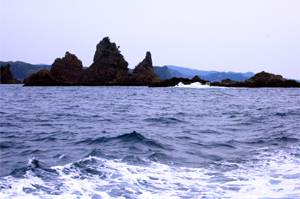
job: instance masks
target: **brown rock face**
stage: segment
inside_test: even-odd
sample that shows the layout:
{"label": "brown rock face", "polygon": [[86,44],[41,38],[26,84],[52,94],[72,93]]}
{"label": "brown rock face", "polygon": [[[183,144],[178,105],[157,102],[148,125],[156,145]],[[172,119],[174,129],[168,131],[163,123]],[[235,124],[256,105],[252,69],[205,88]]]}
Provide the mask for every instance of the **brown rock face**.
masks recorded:
{"label": "brown rock face", "polygon": [[48,70],[44,69],[39,71],[38,72],[31,75],[27,78],[24,81],[24,86],[53,86],[58,85],[58,82],[56,82]]}
{"label": "brown rock face", "polygon": [[10,68],[10,65],[9,64],[5,66],[1,66],[1,68],[0,73],[1,71],[0,78],[0,83],[3,84],[16,84],[21,82],[17,80],[13,77],[13,73],[12,75]]}
{"label": "brown rock face", "polygon": [[149,85],[157,82],[160,81],[159,77],[155,74],[153,66],[152,61],[151,53],[147,51],[146,56],[142,62],[137,65],[133,71],[132,76],[130,79],[130,83],[133,85]]}
{"label": "brown rock face", "polygon": [[128,64],[119,50],[115,43],[112,43],[108,37],[106,37],[97,45],[96,50],[94,57],[94,62],[84,73],[80,81],[80,84],[87,85],[120,85],[124,84],[127,80]]}
{"label": "brown rock face", "polygon": [[65,57],[61,58],[57,58],[52,65],[50,72],[51,76],[58,82],[60,82],[63,84],[68,84],[72,85],[73,84],[77,84],[83,73],[83,68],[82,63],[75,55],[68,52],[65,52]]}

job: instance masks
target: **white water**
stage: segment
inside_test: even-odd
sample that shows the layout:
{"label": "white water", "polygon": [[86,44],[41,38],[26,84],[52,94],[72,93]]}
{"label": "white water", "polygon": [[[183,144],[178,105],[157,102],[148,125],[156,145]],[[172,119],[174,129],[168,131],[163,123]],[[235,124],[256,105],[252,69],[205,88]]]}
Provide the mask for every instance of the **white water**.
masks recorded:
{"label": "white water", "polygon": [[[0,187],[7,187],[1,190],[0,198],[90,198],[132,198],[151,199],[159,198],[163,199],[176,198],[234,198],[238,199],[275,198],[300,198],[300,161],[289,154],[278,151],[273,154],[261,154],[259,163],[250,162],[243,164],[232,164],[237,168],[227,171],[222,171],[206,168],[191,168],[170,166],[153,162],[146,166],[129,165],[119,160],[109,160],[96,157],[91,157],[81,160],[91,162],[87,164],[87,168],[97,170],[100,174],[82,174],[79,168],[71,164],[53,167],[58,173],[54,180],[43,180],[30,171],[28,171],[24,179],[19,179],[9,176],[2,180]],[[24,192],[24,188],[36,190],[31,193]],[[40,189],[36,189],[36,185],[44,186],[44,190]],[[298,145],[294,150],[300,150]],[[56,191],[58,195],[52,195]],[[228,165],[231,163],[223,163]]]}
{"label": "white water", "polygon": [[181,82],[176,85],[175,86],[175,87],[184,88],[211,88],[211,87],[210,85],[202,84],[198,82],[196,82],[189,84],[184,84]]}

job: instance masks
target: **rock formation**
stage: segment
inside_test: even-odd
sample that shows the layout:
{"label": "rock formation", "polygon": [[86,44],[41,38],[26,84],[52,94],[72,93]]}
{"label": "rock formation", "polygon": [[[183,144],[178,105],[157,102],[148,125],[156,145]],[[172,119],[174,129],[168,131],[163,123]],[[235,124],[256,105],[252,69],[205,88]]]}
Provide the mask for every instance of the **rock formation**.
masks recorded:
{"label": "rock formation", "polygon": [[55,80],[50,73],[51,72],[45,69],[43,69],[39,71],[38,72],[31,75],[27,78],[24,81],[24,86],[53,86],[58,85],[58,81],[57,83]]}
{"label": "rock formation", "polygon": [[49,71],[45,69],[39,71],[31,75],[27,78],[24,81],[25,86],[52,86],[77,85],[79,80],[83,74],[83,68],[82,63],[75,55],[68,52],[66,52],[64,57],[55,59],[55,60],[51,67],[50,71]]}
{"label": "rock formation", "polygon": [[[118,46],[107,37],[105,37],[97,44],[92,66],[84,70],[81,61],[73,54],[67,52],[63,58],[59,58],[54,61],[50,70],[42,70],[30,76],[24,80],[25,86],[64,86],[79,85],[102,86],[144,86],[163,87],[174,86],[181,82],[184,84],[190,84],[196,82],[203,84],[209,83],[197,76],[191,79],[185,78],[173,78],[161,81],[155,73],[152,61],[151,53],[147,52],[143,61],[138,64],[132,72],[128,68],[128,64],[121,53]],[[286,79],[281,76],[265,72],[260,72],[249,79],[245,81],[233,81],[229,79],[222,80],[221,82],[213,82],[209,84],[212,86],[239,87],[300,87],[300,83],[296,81]],[[1,82],[15,82],[9,69],[9,65],[5,68],[1,68]]]}
{"label": "rock formation", "polygon": [[284,78],[280,75],[276,75],[271,73],[268,73],[263,71],[261,72],[254,75],[254,76],[247,80],[242,82],[230,80],[231,79],[227,79],[220,82],[215,82],[211,83],[212,86],[216,86],[233,87],[300,87],[300,83],[294,80],[289,80]]}
{"label": "rock formation", "polygon": [[151,53],[147,51],[146,56],[143,61],[138,64],[133,71],[131,76],[129,79],[129,85],[131,84],[133,85],[140,86],[153,84],[160,81],[159,77],[155,74],[153,66],[152,61]]}
{"label": "rock formation", "polygon": [[79,80],[83,74],[83,68],[82,63],[75,55],[68,52],[65,52],[65,57],[61,58],[57,58],[52,65],[50,72],[51,76],[58,82],[62,83],[63,84],[67,84],[71,85],[73,84],[77,84]]}
{"label": "rock formation", "polygon": [[247,87],[299,87],[300,85],[297,81],[293,80],[289,80],[284,78],[280,75],[276,75],[271,73],[268,73],[263,71],[259,73],[258,73],[254,76],[244,82],[244,85]]}
{"label": "rock formation", "polygon": [[96,47],[93,64],[88,68],[84,70],[82,66],[82,62],[74,55],[66,51],[65,57],[56,59],[52,65],[50,72],[46,70],[41,71],[32,75],[26,79],[25,86],[34,85],[84,85],[99,86],[112,85],[125,86],[129,85],[146,86],[154,83],[160,81],[154,72],[152,62],[151,53],[147,52],[145,59],[135,67],[132,73],[129,73],[128,64],[124,58],[116,44],[111,42],[109,38],[105,37]]}
{"label": "rock formation", "polygon": [[3,84],[16,84],[21,82],[19,81],[14,78],[12,72],[11,74],[10,65],[8,64],[4,66],[1,66],[0,75],[0,83]]}
{"label": "rock formation", "polygon": [[96,50],[94,57],[94,62],[84,73],[80,81],[80,84],[85,85],[120,85],[124,84],[127,80],[128,72],[128,64],[124,58],[116,44],[111,42],[109,38],[106,37],[97,45]]}

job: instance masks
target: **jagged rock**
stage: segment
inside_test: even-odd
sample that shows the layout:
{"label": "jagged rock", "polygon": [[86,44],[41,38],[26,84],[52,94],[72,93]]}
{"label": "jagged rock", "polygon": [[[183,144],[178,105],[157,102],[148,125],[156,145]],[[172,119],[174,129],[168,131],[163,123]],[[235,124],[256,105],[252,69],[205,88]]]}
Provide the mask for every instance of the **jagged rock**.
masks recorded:
{"label": "jagged rock", "polygon": [[94,57],[94,63],[87,69],[85,71],[80,81],[80,84],[87,85],[120,85],[124,84],[127,80],[128,74],[127,76],[128,70],[128,64],[119,50],[115,43],[112,43],[108,37],[106,37],[97,45],[96,50]]}
{"label": "jagged rock", "polygon": [[59,85],[59,83],[55,81],[55,80],[52,76],[49,70],[44,69],[39,71],[38,72],[31,75],[27,78],[24,81],[24,86],[50,86]]}
{"label": "jagged rock", "polygon": [[191,79],[185,78],[173,78],[158,82],[159,83],[155,83],[149,86],[154,87],[172,87],[180,83],[180,82],[184,84],[189,84],[193,83],[198,82],[202,84],[205,84],[209,82],[205,80],[203,80],[197,76],[196,76]]}
{"label": "jagged rock", "polygon": [[1,66],[0,75],[0,83],[3,84],[17,84],[21,82],[19,81],[14,78],[12,72],[11,74],[10,65],[8,64],[4,66]]}
{"label": "jagged rock", "polygon": [[77,59],[76,55],[66,52],[65,57],[61,58],[57,58],[52,65],[50,72],[51,76],[58,82],[62,83],[63,84],[67,84],[71,85],[73,84],[77,84],[83,73],[83,68],[81,60]]}
{"label": "jagged rock", "polygon": [[135,68],[132,73],[132,75],[130,78],[130,84],[140,86],[148,85],[153,84],[160,81],[159,77],[155,74],[152,62],[151,52],[147,52],[145,57],[143,61],[138,64]]}

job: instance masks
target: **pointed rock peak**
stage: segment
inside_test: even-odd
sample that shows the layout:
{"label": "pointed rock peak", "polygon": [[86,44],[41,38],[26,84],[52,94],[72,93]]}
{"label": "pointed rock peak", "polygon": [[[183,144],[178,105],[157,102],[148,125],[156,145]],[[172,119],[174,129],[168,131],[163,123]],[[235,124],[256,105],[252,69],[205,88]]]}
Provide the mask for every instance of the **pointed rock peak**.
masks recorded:
{"label": "pointed rock peak", "polygon": [[121,55],[119,49],[119,45],[118,47],[115,43],[111,42],[109,37],[105,37],[97,44],[96,49],[96,50],[93,61],[95,62],[96,61],[101,57],[107,55]]}
{"label": "pointed rock peak", "polygon": [[152,57],[150,52],[148,51],[147,50],[145,58],[143,60],[137,67],[141,66],[146,67],[153,67],[152,61]]}
{"label": "pointed rock peak", "polygon": [[152,59],[151,52],[147,51],[146,54],[145,60],[148,60],[152,62]]}

